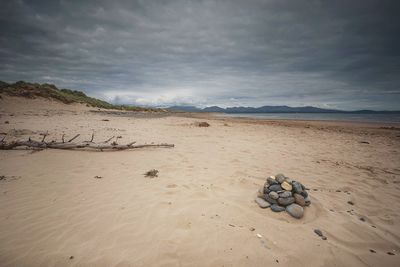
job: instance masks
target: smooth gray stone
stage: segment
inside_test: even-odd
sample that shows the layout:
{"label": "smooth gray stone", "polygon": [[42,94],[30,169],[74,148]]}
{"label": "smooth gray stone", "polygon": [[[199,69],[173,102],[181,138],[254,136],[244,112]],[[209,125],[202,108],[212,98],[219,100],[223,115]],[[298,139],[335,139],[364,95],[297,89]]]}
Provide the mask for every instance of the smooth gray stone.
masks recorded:
{"label": "smooth gray stone", "polygon": [[304,213],[304,208],[299,205],[294,203],[286,207],[286,211],[293,217],[299,219],[303,217]]}
{"label": "smooth gray stone", "polygon": [[269,194],[265,194],[264,197],[264,199],[268,202],[272,204],[277,204],[277,200],[274,199],[269,196]]}
{"label": "smooth gray stone", "polygon": [[270,205],[270,203],[269,203],[265,200],[259,197],[258,196],[255,200],[256,203],[262,208],[268,208]]}
{"label": "smooth gray stone", "polygon": [[285,208],[276,204],[274,204],[270,206],[272,211],[276,212],[280,212],[285,211]]}
{"label": "smooth gray stone", "polygon": [[295,201],[294,197],[280,198],[282,197],[278,198],[277,202],[282,206],[287,206],[295,202]]}
{"label": "smooth gray stone", "polygon": [[295,182],[292,183],[293,189],[293,190],[295,193],[299,193],[299,194],[303,191],[302,187],[300,183],[295,181]]}
{"label": "smooth gray stone", "polygon": [[270,196],[271,198],[276,200],[277,198],[278,200],[279,196],[277,192],[273,191],[272,190],[269,194],[269,198]]}
{"label": "smooth gray stone", "polygon": [[275,191],[279,191],[282,190],[281,186],[279,184],[276,184],[269,186],[269,190],[277,192]]}
{"label": "smooth gray stone", "polygon": [[283,198],[291,197],[292,196],[292,192],[290,191],[285,191],[279,194],[279,196]]}

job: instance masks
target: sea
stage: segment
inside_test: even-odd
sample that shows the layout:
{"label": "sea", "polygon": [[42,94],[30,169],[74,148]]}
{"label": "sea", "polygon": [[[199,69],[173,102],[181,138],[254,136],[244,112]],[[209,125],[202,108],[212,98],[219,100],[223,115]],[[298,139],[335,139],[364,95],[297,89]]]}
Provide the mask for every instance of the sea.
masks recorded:
{"label": "sea", "polygon": [[400,114],[360,114],[338,113],[232,113],[228,114],[223,112],[222,116],[233,117],[253,118],[260,119],[268,119],[275,120],[279,119],[298,120],[315,120],[338,121],[344,121],[365,122],[388,123],[400,123]]}

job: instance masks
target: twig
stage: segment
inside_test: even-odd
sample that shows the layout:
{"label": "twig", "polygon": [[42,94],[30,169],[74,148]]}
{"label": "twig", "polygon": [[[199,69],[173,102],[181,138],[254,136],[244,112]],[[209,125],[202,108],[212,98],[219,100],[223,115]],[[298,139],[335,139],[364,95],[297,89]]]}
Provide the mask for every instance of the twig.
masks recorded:
{"label": "twig", "polygon": [[47,131],[46,133],[42,134],[43,136],[43,138],[41,142],[44,142],[45,138],[49,135]]}
{"label": "twig", "polygon": [[113,139],[115,137],[113,136],[111,137],[102,143],[107,143]]}
{"label": "twig", "polygon": [[79,134],[76,135],[71,139],[68,141],[68,143],[72,142],[74,140],[81,135]]}
{"label": "twig", "polygon": [[91,140],[89,141],[83,141],[89,143],[95,143],[93,142],[94,138],[94,133],[93,131],[91,138]]}

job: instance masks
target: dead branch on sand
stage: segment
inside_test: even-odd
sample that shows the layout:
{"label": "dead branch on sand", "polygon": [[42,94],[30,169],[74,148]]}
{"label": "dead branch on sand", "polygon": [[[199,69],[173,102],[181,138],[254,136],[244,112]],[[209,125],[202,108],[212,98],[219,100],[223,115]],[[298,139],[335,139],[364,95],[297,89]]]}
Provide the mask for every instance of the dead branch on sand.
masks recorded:
{"label": "dead branch on sand", "polygon": [[[106,151],[123,150],[136,149],[150,147],[157,147],[170,148],[174,147],[174,144],[160,143],[162,144],[151,144],[133,145],[137,142],[132,142],[127,144],[121,145],[114,142],[109,145],[107,144],[99,144],[93,142],[94,137],[94,133],[92,134],[91,141],[85,141],[82,143],[73,143],[72,141],[81,135],[79,134],[76,135],[65,143],[64,134],[62,137],[62,141],[60,142],[53,141],[49,142],[45,142],[45,137],[49,135],[46,132],[46,134],[41,141],[35,141],[30,138],[26,141],[22,141],[20,140],[7,142],[4,137],[0,142],[0,150],[10,150],[18,148],[24,148],[32,150],[53,149],[76,150],[87,150]],[[109,139],[110,141],[113,137]]]}

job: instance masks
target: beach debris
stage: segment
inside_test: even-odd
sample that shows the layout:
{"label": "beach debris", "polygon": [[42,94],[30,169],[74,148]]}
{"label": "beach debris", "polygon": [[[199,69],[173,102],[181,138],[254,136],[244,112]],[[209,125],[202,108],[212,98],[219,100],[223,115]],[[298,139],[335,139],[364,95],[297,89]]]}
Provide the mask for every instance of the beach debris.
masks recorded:
{"label": "beach debris", "polygon": [[200,127],[208,127],[211,125],[209,123],[205,122],[201,122],[197,123],[197,126]]}
{"label": "beach debris", "polygon": [[389,251],[389,252],[386,253],[389,255],[396,255],[394,253]]}
{"label": "beach debris", "polygon": [[249,230],[251,231],[255,231],[255,228],[254,227],[250,227]]}
{"label": "beach debris", "polygon": [[262,235],[258,233],[255,235],[259,238],[262,238]]}
{"label": "beach debris", "polygon": [[322,240],[326,240],[329,239],[325,236],[324,235],[321,230],[317,229],[314,229],[314,233],[316,234],[320,237],[321,237]]}
{"label": "beach debris", "polygon": [[109,145],[104,143],[108,143],[113,137],[108,139],[102,144],[93,142],[94,138],[94,133],[93,133],[90,141],[84,141],[80,143],[74,143],[72,142],[80,136],[80,134],[77,134],[73,137],[67,141],[65,141],[65,134],[62,135],[61,141],[51,140],[53,141],[45,141],[46,137],[50,135],[47,131],[45,134],[41,134],[43,137],[41,141],[32,140],[29,136],[28,140],[24,141],[20,140],[7,142],[5,139],[7,135],[4,136],[0,141],[0,150],[10,150],[14,149],[23,148],[33,150],[52,149],[75,150],[86,150],[105,151],[126,150],[143,148],[150,147],[157,147],[170,148],[174,147],[174,144],[170,144],[164,143],[158,144],[150,143],[152,144],[133,145],[137,142],[132,142],[124,145],[120,145],[115,141]]}
{"label": "beach debris", "polygon": [[314,234],[315,232],[318,236],[322,237],[323,235],[322,231],[318,229],[314,229]]}
{"label": "beach debris", "polygon": [[70,256],[69,258],[70,260],[74,259],[74,256]]}
{"label": "beach debris", "polygon": [[149,177],[151,178],[158,177],[158,175],[159,171],[155,169],[154,169],[147,171],[144,175],[146,176],[144,177]]}
{"label": "beach debris", "polygon": [[8,124],[9,124],[9,121],[6,121],[3,123]]}
{"label": "beach debris", "polygon": [[355,204],[351,201],[346,202],[351,205],[353,205]]}
{"label": "beach debris", "polygon": [[320,237],[321,237],[322,240],[327,240],[327,237],[323,235],[322,231],[318,229],[314,229],[314,233],[318,235]]}
{"label": "beach debris", "polygon": [[107,122],[111,120],[107,119],[103,119],[100,121],[106,121]]}
{"label": "beach debris", "polygon": [[303,217],[304,213],[304,207],[309,206],[311,203],[308,192],[305,190],[309,190],[304,185],[297,181],[291,179],[283,174],[280,173],[274,176],[267,177],[266,181],[262,188],[259,189],[255,202],[262,208],[266,208],[270,207],[272,211],[276,212],[280,212],[285,211],[295,218],[299,219]]}
{"label": "beach debris", "polygon": [[98,175],[94,176],[94,178],[98,179],[102,179],[104,177],[100,176],[96,176]]}
{"label": "beach debris", "polygon": [[376,253],[376,251],[372,249],[368,250],[372,253]]}
{"label": "beach debris", "polygon": [[361,141],[358,143],[365,144],[371,144],[367,141]]}

